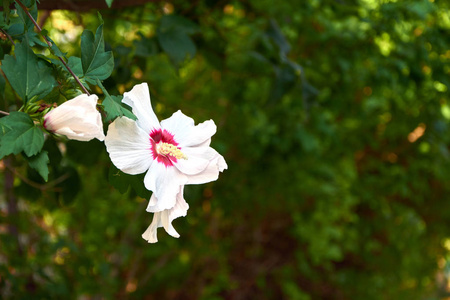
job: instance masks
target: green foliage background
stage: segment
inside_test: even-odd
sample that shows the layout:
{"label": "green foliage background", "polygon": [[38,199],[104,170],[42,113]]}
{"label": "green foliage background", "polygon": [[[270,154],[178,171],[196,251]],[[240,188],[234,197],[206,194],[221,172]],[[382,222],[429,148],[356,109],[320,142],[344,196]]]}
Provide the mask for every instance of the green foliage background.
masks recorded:
{"label": "green foliage background", "polygon": [[[153,218],[145,210],[149,194],[138,185],[120,186],[102,142],[88,142],[45,140],[50,172],[47,184],[26,162],[26,156],[17,156],[12,165],[2,164],[3,171],[15,170],[14,193],[18,198],[18,213],[8,213],[6,193],[0,202],[0,295],[7,299],[361,299],[440,299],[448,294],[450,235],[450,98],[450,3],[438,0],[396,1],[355,0],[273,1],[174,1],[121,10],[101,10],[106,48],[114,54],[114,72],[102,83],[110,95],[119,95],[141,82],[149,82],[153,106],[161,121],[179,109],[199,122],[213,118],[219,129],[211,144],[225,157],[229,167],[215,183],[185,188],[185,198],[190,205],[187,217],[173,222],[181,237],[175,240],[159,228],[159,243],[149,245],[140,237]],[[67,56],[81,56],[81,33],[85,27],[93,32],[100,24],[96,11],[89,13],[53,12],[43,27]],[[9,84],[2,81],[1,110],[17,110],[17,97]],[[1,41],[2,56],[12,51],[8,39]],[[48,53],[44,45],[35,44],[35,53]],[[93,87],[98,95],[104,94],[100,88]]]}

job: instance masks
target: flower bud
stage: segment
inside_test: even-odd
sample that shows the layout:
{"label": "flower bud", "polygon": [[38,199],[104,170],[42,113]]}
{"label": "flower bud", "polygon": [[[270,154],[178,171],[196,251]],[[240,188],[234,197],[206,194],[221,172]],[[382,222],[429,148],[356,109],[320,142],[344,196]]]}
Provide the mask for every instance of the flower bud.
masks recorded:
{"label": "flower bud", "polygon": [[68,139],[83,141],[88,141],[96,138],[101,141],[103,141],[105,137],[103,130],[103,126],[100,113],[96,108],[98,97],[95,95],[90,95],[82,94],[64,103],[47,113],[44,117],[44,126],[47,130],[56,134],[65,135]]}

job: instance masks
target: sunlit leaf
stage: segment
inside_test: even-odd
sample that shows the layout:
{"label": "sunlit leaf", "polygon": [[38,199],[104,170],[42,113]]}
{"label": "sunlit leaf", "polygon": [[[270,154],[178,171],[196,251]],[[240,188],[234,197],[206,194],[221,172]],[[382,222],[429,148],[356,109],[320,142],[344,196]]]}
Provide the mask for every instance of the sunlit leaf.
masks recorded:
{"label": "sunlit leaf", "polygon": [[15,57],[8,55],[5,56],[1,67],[8,79],[11,85],[24,102],[28,102],[32,97],[37,96],[43,97],[50,92],[57,83],[56,82],[52,75],[52,71],[43,61],[39,59],[25,41],[24,42],[16,44],[15,53]]}
{"label": "sunlit leaf", "polygon": [[35,155],[41,151],[44,143],[44,136],[42,130],[37,127],[32,120],[26,113],[18,112],[11,112],[9,116],[2,118],[2,123],[6,124],[10,129],[0,138],[0,158],[10,154],[18,154],[23,151],[29,157]]}

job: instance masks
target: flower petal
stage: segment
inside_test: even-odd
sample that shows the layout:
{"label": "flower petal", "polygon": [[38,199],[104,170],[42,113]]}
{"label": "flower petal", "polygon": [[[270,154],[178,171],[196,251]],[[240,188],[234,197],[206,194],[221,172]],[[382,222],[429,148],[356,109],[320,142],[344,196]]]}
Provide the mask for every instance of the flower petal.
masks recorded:
{"label": "flower petal", "polygon": [[208,165],[210,161],[215,158],[217,152],[213,148],[209,147],[185,147],[181,150],[187,157],[187,159],[178,159],[174,164],[179,171],[185,174],[190,175],[194,175],[199,173],[203,171]]}
{"label": "flower petal", "polygon": [[89,95],[83,94],[65,102],[49,112],[44,117],[44,127],[48,130],[58,134],[64,135],[73,140],[88,141],[96,138],[103,142],[104,139],[103,126],[100,113],[98,112],[96,108],[98,97],[95,95]]}
{"label": "flower petal", "polygon": [[170,209],[155,213],[152,222],[145,232],[141,236],[150,243],[157,243],[157,228],[164,227],[167,233],[174,237],[178,238],[179,236],[178,232],[174,228],[172,224],[173,220],[179,217],[186,216],[189,206],[186,202],[183,197],[183,191],[184,187],[181,186],[177,195],[176,199],[176,203],[174,207]]}
{"label": "flower petal", "polygon": [[192,118],[186,116],[179,110],[173,114],[170,118],[166,119],[161,122],[161,127],[165,129],[174,134],[176,142],[182,147],[191,146],[195,146],[203,143],[209,139],[215,134],[217,128],[213,121],[211,120],[206,121],[195,126]]}
{"label": "flower petal", "polygon": [[122,102],[130,106],[132,109],[133,114],[137,117],[136,121],[139,127],[143,129],[146,133],[150,133],[154,129],[160,129],[160,125],[158,120],[152,108],[151,104],[150,95],[147,83],[142,83],[134,86],[132,90],[124,93],[123,97]]}
{"label": "flower petal", "polygon": [[228,168],[224,158],[217,152],[211,148],[214,152],[214,158],[210,160],[208,165],[201,173],[193,175],[188,176],[188,180],[186,184],[201,184],[217,180],[218,178],[219,172],[223,172],[223,170]]}
{"label": "flower petal", "polygon": [[167,167],[163,164],[156,161],[151,165],[148,171],[144,178],[145,187],[149,190],[153,191],[155,198],[156,196],[158,211],[172,208],[176,202],[176,197],[179,192],[179,188],[184,185],[188,181],[187,176],[178,171],[178,169],[172,166]]}
{"label": "flower petal", "polygon": [[153,162],[153,158],[150,150],[151,146],[149,135],[140,128],[135,121],[125,117],[120,117],[110,124],[108,130],[105,140],[106,147],[112,161],[116,167],[125,173],[133,175],[142,173],[148,170]]}

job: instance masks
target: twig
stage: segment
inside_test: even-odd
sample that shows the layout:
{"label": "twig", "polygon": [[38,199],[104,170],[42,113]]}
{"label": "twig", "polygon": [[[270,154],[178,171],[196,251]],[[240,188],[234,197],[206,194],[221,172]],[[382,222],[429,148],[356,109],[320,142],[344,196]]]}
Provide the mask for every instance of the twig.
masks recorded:
{"label": "twig", "polygon": [[15,44],[13,40],[9,34],[7,32],[0,28],[0,30],[9,40],[14,46]]}
{"label": "twig", "polygon": [[[44,40],[47,44],[50,49],[52,48],[52,43],[42,34],[42,30],[41,28],[34,19],[29,12],[26,6],[19,0],[15,0],[33,23],[36,28],[41,36],[42,36]],[[84,86],[79,79],[70,68],[66,63],[62,57],[55,54],[69,72],[74,78],[78,84],[89,97],[90,94]]]}
{"label": "twig", "polygon": [[44,184],[40,184],[30,180],[21,174],[15,169],[10,166],[5,164],[5,167],[16,176],[21,180],[27,184],[32,187],[40,190],[44,192],[48,190],[51,191],[58,192],[62,190],[61,188],[54,187],[58,184],[64,181],[71,176],[68,172],[62,175],[54,180],[48,183]]}
{"label": "twig", "polygon": [[9,115],[9,113],[4,111],[1,111],[0,109],[0,114],[7,115]]}

